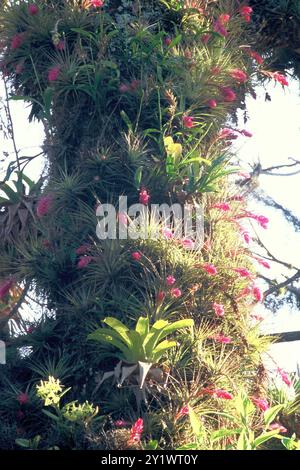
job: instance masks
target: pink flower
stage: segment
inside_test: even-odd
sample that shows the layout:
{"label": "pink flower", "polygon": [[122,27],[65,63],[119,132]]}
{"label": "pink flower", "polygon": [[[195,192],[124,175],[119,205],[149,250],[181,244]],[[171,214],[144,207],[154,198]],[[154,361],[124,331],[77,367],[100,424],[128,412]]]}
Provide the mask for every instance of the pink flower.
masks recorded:
{"label": "pink flower", "polygon": [[114,421],[114,426],[118,428],[123,428],[131,424],[127,421],[121,419]]}
{"label": "pink flower", "polygon": [[251,18],[251,13],[252,15],[253,9],[251,7],[247,6],[241,6],[239,10],[240,14],[245,18],[243,19],[247,22],[250,22]]}
{"label": "pink flower", "polygon": [[240,135],[241,134],[244,136],[249,138],[253,137],[253,134],[250,132],[244,129],[240,131]]}
{"label": "pink flower", "polygon": [[172,44],[172,39],[169,37],[168,37],[164,39],[164,43],[166,46],[170,46],[171,42]]}
{"label": "pink flower", "polygon": [[175,284],[176,280],[172,275],[168,275],[170,276],[167,276],[166,280],[166,284],[169,286],[171,286]]}
{"label": "pink flower", "polygon": [[62,51],[65,50],[66,46],[66,42],[64,40],[60,40],[55,46],[55,47],[58,51]]}
{"label": "pink flower", "polygon": [[216,315],[216,316],[220,317],[224,317],[225,313],[224,306],[221,304],[219,304],[215,302],[213,304],[213,308]]}
{"label": "pink flower", "polygon": [[263,296],[262,292],[260,288],[256,286],[254,286],[252,290],[253,295],[254,297],[257,302],[262,302],[263,298]]}
{"label": "pink flower", "polygon": [[12,279],[6,279],[0,286],[0,300],[2,301],[6,296],[12,288],[14,285],[14,280]]}
{"label": "pink flower", "polygon": [[214,31],[224,37],[227,37],[229,33],[228,32],[225,28],[223,24],[218,20],[214,22]]}
{"label": "pink flower", "polygon": [[91,248],[91,246],[87,244],[84,244],[80,246],[75,250],[77,251],[75,251],[77,255],[83,255],[87,253]]}
{"label": "pink flower", "polygon": [[233,399],[233,395],[230,393],[222,389],[212,389],[208,387],[202,390],[202,393],[205,394],[211,395],[214,398],[219,398],[227,400],[231,400]]}
{"label": "pink flower", "polygon": [[92,262],[93,258],[92,256],[81,256],[77,264],[77,267],[78,269],[82,269],[86,267]]}
{"label": "pink flower", "polygon": [[208,107],[212,109],[217,107],[217,101],[214,99],[209,99],[207,103]]}
{"label": "pink flower", "polygon": [[178,288],[172,288],[170,292],[172,297],[177,298],[181,297],[182,293],[182,291]]}
{"label": "pink flower", "polygon": [[120,93],[125,93],[129,91],[130,91],[130,89],[129,85],[128,85],[124,83],[122,83],[121,85],[120,83],[119,89]]}
{"label": "pink flower", "polygon": [[163,291],[159,291],[156,298],[158,304],[161,304],[164,300],[166,296],[166,293]]}
{"label": "pink flower", "polygon": [[11,49],[14,50],[15,50],[22,46],[23,43],[25,39],[25,33],[23,32],[24,33],[19,33],[14,36],[13,37],[11,43]]}
{"label": "pink flower", "polygon": [[90,5],[89,5],[90,7],[99,8],[103,7],[104,3],[102,0],[90,0]]}
{"label": "pink flower", "polygon": [[293,386],[292,385],[292,382],[289,377],[287,373],[288,372],[286,372],[280,368],[278,368],[277,371],[281,378],[284,383],[289,387]]}
{"label": "pink flower", "polygon": [[230,20],[230,18],[231,18],[229,14],[221,14],[218,19],[218,21],[219,23],[225,25],[223,24],[227,24]]}
{"label": "pink flower", "polygon": [[253,274],[248,270],[245,268],[234,268],[233,270],[237,273],[242,277],[244,278],[251,279],[253,278]]}
{"label": "pink flower", "polygon": [[29,4],[28,6],[28,10],[29,14],[33,16],[39,13],[39,9],[37,5],[33,4]]}
{"label": "pink flower", "polygon": [[148,193],[146,189],[142,189],[139,194],[139,200],[140,204],[147,205],[148,205],[150,199],[150,195]]}
{"label": "pink flower", "polygon": [[224,128],[220,130],[218,136],[220,139],[231,140],[233,140],[237,138],[236,132],[231,129],[227,128]]}
{"label": "pink flower", "polygon": [[216,275],[217,273],[217,269],[213,264],[207,263],[203,265],[203,269],[210,275]]}
{"label": "pink flower", "polygon": [[134,261],[138,261],[139,262],[141,260],[142,256],[142,254],[138,251],[134,252],[131,255],[131,256]]}
{"label": "pink flower", "polygon": [[271,267],[269,263],[265,260],[258,258],[254,257],[254,260],[255,258],[257,262],[262,266],[267,269],[270,269]]}
{"label": "pink flower", "polygon": [[257,397],[252,397],[251,399],[255,406],[264,412],[269,409],[269,405],[266,399],[261,398]]}
{"label": "pink flower", "polygon": [[54,197],[52,193],[48,193],[50,194],[41,197],[38,201],[36,209],[36,214],[38,218],[40,218],[48,214],[52,207],[54,199]]}
{"label": "pink flower", "polygon": [[222,87],[220,91],[221,91],[223,98],[225,102],[232,102],[236,100],[236,95],[234,91],[229,87]]}
{"label": "pink flower", "polygon": [[212,206],[211,205],[211,209],[216,209],[226,212],[231,210],[231,208],[229,204],[224,202],[220,203],[217,203]]}
{"label": "pink flower", "polygon": [[280,433],[286,433],[287,431],[287,429],[280,423],[274,423],[269,425],[269,430],[274,431],[272,430],[276,430]]}
{"label": "pink flower", "polygon": [[189,405],[186,405],[182,407],[176,415],[175,418],[176,421],[182,417],[188,415],[189,413]]}
{"label": "pink flower", "polygon": [[194,118],[190,116],[184,116],[183,119],[183,123],[184,127],[188,128],[192,128],[194,125]]}
{"label": "pink flower", "polygon": [[259,224],[262,228],[267,229],[267,226],[269,222],[269,219],[266,217],[262,215],[259,216],[255,218],[257,219],[255,219]]}
{"label": "pink flower", "polygon": [[272,75],[275,80],[275,81],[279,82],[282,86],[289,86],[289,83],[286,76],[278,72],[274,72]]}
{"label": "pink flower", "polygon": [[228,344],[232,342],[232,340],[231,338],[226,336],[222,334],[219,334],[215,335],[211,338],[213,339],[217,342],[223,344]]}
{"label": "pink flower", "polygon": [[49,82],[53,82],[57,80],[61,70],[61,66],[59,65],[52,67],[48,72],[48,78]]}
{"label": "pink flower", "polygon": [[131,429],[129,441],[129,443],[139,443],[141,439],[141,437],[143,430],[144,426],[142,417],[141,419],[140,417],[134,424]]}
{"label": "pink flower", "polygon": [[17,401],[21,404],[19,405],[23,405],[29,402],[29,395],[26,393],[20,393],[17,397]]}
{"label": "pink flower", "polygon": [[260,54],[254,51],[249,50],[251,51],[247,52],[249,53],[250,57],[254,59],[259,65],[262,65],[263,63],[263,59]]}
{"label": "pink flower", "polygon": [[172,239],[174,235],[171,229],[166,227],[162,229],[162,234],[164,237],[164,238],[168,239]]}
{"label": "pink flower", "polygon": [[181,242],[182,246],[186,249],[190,250],[194,249],[194,245],[195,245],[194,241],[188,238],[184,238],[186,239],[182,239]]}
{"label": "pink flower", "polygon": [[239,69],[233,69],[229,71],[230,76],[238,82],[241,83],[245,82],[248,78],[247,74],[241,70]]}
{"label": "pink flower", "polygon": [[241,234],[244,240],[247,244],[249,244],[251,240],[252,240],[250,235],[249,232],[243,229],[241,230]]}
{"label": "pink flower", "polygon": [[252,288],[248,286],[244,288],[243,288],[238,297],[237,298],[238,300],[244,297],[246,297],[253,293],[253,288]]}

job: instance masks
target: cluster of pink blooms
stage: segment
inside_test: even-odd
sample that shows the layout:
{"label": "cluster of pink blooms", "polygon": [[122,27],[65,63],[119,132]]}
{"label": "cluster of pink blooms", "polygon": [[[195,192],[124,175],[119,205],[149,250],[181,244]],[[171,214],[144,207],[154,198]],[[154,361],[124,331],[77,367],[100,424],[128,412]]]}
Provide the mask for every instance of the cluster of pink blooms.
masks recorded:
{"label": "cluster of pink blooms", "polygon": [[258,215],[253,213],[249,211],[243,211],[243,213],[237,215],[233,220],[236,220],[244,218],[249,218],[255,220],[262,228],[267,229],[268,227],[269,220],[266,216],[262,215]]}
{"label": "cluster of pink blooms", "polygon": [[135,261],[139,262],[141,260],[142,256],[141,252],[137,251],[133,252],[131,254],[132,259]]}
{"label": "cluster of pink blooms", "polygon": [[21,32],[23,33],[19,33],[13,36],[11,43],[11,49],[14,50],[19,49],[17,48],[21,47],[24,42],[25,38],[25,32]]}
{"label": "cluster of pink blooms", "polygon": [[48,74],[48,80],[49,82],[53,82],[57,80],[61,71],[61,67],[60,64],[49,69]]}
{"label": "cluster of pink blooms", "polygon": [[35,4],[29,4],[28,7],[28,11],[30,15],[34,16],[38,14],[39,12],[39,7]]}
{"label": "cluster of pink blooms", "polygon": [[122,419],[121,419],[114,421],[114,426],[118,428],[123,428],[130,425],[131,423]]}
{"label": "cluster of pink blooms", "polygon": [[180,241],[183,248],[191,250],[194,248],[195,244],[193,240],[188,238],[184,238]]}
{"label": "cluster of pink blooms", "polygon": [[240,277],[252,280],[254,276],[253,275],[250,271],[245,268],[233,268],[233,269]]}
{"label": "cluster of pink blooms", "polygon": [[150,196],[147,190],[142,188],[139,194],[139,203],[144,205],[148,205],[148,204],[150,200]]}
{"label": "cluster of pink blooms", "polygon": [[257,397],[252,397],[251,399],[254,405],[259,409],[264,412],[268,410],[269,408],[269,404],[267,400],[263,398]]}
{"label": "cluster of pink blooms", "polygon": [[176,421],[182,417],[188,415],[189,413],[189,405],[186,405],[182,407],[176,415],[175,418]]}
{"label": "cluster of pink blooms", "polygon": [[76,254],[80,256],[80,255],[84,255],[90,251],[91,247],[91,245],[85,244],[84,244],[80,246],[75,250]]}
{"label": "cluster of pink blooms", "polygon": [[202,267],[207,274],[212,275],[216,275],[218,271],[217,270],[217,269],[213,264],[209,263],[205,263]]}
{"label": "cluster of pink blooms", "polygon": [[130,437],[128,443],[131,444],[136,444],[140,442],[143,431],[144,426],[143,419],[141,418],[139,418],[134,424],[131,429],[130,433]]}
{"label": "cluster of pink blooms", "polygon": [[251,20],[251,16],[253,12],[253,9],[251,7],[247,6],[241,6],[239,10],[239,12],[243,17],[245,21],[249,23]]}
{"label": "cluster of pink blooms", "polygon": [[239,83],[244,83],[247,79],[248,81],[248,77],[246,73],[239,69],[233,69],[229,71],[230,76],[234,79]]}
{"label": "cluster of pink blooms", "polygon": [[252,295],[257,302],[262,302],[263,298],[263,294],[261,290],[258,286],[254,285],[250,285],[252,286],[248,286],[243,289],[237,299],[238,300],[241,298],[246,297],[250,295]]}
{"label": "cluster of pink blooms", "polygon": [[217,342],[223,344],[229,344],[233,341],[232,340],[231,338],[224,335],[220,333],[211,337],[211,339],[212,339]]}
{"label": "cluster of pink blooms", "polygon": [[262,65],[263,63],[263,59],[260,54],[254,51],[250,50],[248,52],[249,56],[255,60],[259,65]]}
{"label": "cluster of pink blooms", "polygon": [[277,372],[280,376],[283,382],[289,387],[293,386],[292,385],[292,382],[289,377],[287,372],[280,368],[279,369],[278,367]]}
{"label": "cluster of pink blooms", "polygon": [[224,317],[225,313],[225,310],[223,305],[221,304],[219,304],[215,302],[213,304],[213,308],[215,313],[217,317]]}
{"label": "cluster of pink blooms", "polygon": [[51,193],[47,194],[49,195],[42,196],[39,200],[37,204],[36,211],[36,216],[40,218],[48,214],[51,209],[53,205],[54,199],[54,195]]}
{"label": "cluster of pink blooms", "polygon": [[218,104],[216,100],[214,99],[209,99],[207,102],[207,106],[212,109],[216,108]]}
{"label": "cluster of pink blooms", "polygon": [[231,208],[229,204],[225,202],[219,202],[221,203],[217,203],[212,206],[211,205],[211,209],[217,209],[221,211],[227,212],[231,210]]}
{"label": "cluster of pink blooms", "polygon": [[93,260],[94,258],[91,256],[81,256],[77,264],[77,268],[79,269],[83,269],[89,265]]}
{"label": "cluster of pink blooms", "polygon": [[267,269],[270,269],[271,267],[269,263],[267,261],[252,255],[252,258],[256,260],[260,265]]}
{"label": "cluster of pink blooms", "polygon": [[278,72],[270,72],[271,75],[274,79],[276,81],[282,85],[283,86],[289,86],[289,83],[286,76]]}
{"label": "cluster of pink blooms", "polygon": [[223,97],[223,100],[226,102],[232,102],[236,100],[236,94],[232,89],[232,88],[225,86],[227,87],[221,87],[220,90]]}
{"label": "cluster of pink blooms", "polygon": [[203,395],[204,394],[207,394],[212,396],[214,398],[218,398],[227,400],[231,400],[233,399],[233,395],[225,390],[216,388],[217,389],[212,389],[208,387],[202,390]]}
{"label": "cluster of pink blooms", "polygon": [[9,293],[9,292],[13,287],[15,283],[15,282],[12,278],[4,281],[0,286],[0,301],[2,301]]}
{"label": "cluster of pink blooms", "polygon": [[100,8],[104,6],[104,1],[100,0],[89,0],[87,4],[88,9],[89,8],[93,7],[94,8]]}

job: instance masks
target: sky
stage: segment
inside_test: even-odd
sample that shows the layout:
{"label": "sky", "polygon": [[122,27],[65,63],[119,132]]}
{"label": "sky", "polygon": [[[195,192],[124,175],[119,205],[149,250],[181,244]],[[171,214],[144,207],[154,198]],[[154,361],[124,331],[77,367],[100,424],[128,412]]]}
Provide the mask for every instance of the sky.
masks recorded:
{"label": "sky", "polygon": [[[269,83],[265,89],[261,88],[257,90],[257,99],[247,98],[247,107],[249,119],[246,125],[240,122],[240,128],[245,128],[253,134],[252,138],[239,138],[234,145],[245,170],[249,171],[251,165],[260,162],[264,168],[280,164],[291,164],[290,157],[300,160],[300,95],[299,82],[290,79],[290,86],[283,89],[279,84]],[[294,227],[286,222],[276,210],[266,207],[254,200],[250,202],[250,208],[269,217],[270,225],[268,230],[258,229],[258,233],[264,243],[275,256],[300,268],[300,232],[296,233]],[[36,122],[28,123],[29,110],[23,102],[11,102],[11,109],[15,130],[15,135],[18,148],[22,149],[21,155],[31,156],[39,153],[44,137],[42,125]],[[300,217],[300,174],[287,177],[262,175],[260,179],[260,185],[268,195]],[[267,319],[261,324],[264,332],[274,332],[300,330],[300,311],[294,308],[284,307],[274,314],[266,310],[261,305],[256,308],[258,313],[263,314]],[[296,370],[296,364],[300,359],[300,342],[279,344],[272,346],[272,354],[281,366],[291,371]],[[10,156],[4,165],[0,161],[0,181],[3,177],[5,169],[9,161],[14,159],[12,145],[0,135],[0,160],[4,151],[9,152]],[[33,179],[37,179],[43,170],[45,161],[40,157],[27,167],[26,175]],[[273,263],[271,272],[261,272],[270,277],[276,277],[279,282],[283,280],[281,274],[285,270]],[[0,96],[4,96],[3,83],[0,82]],[[272,101],[265,101],[266,90],[271,97]]]}

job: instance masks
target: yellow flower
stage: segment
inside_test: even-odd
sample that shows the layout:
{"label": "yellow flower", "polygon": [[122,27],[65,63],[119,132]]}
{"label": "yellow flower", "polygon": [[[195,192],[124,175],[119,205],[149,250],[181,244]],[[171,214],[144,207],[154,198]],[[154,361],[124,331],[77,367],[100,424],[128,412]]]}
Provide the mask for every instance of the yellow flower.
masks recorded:
{"label": "yellow flower", "polygon": [[168,136],[164,138],[164,143],[166,150],[168,154],[174,156],[175,158],[181,156],[183,151],[182,145],[178,143],[174,143],[173,138],[170,136]]}

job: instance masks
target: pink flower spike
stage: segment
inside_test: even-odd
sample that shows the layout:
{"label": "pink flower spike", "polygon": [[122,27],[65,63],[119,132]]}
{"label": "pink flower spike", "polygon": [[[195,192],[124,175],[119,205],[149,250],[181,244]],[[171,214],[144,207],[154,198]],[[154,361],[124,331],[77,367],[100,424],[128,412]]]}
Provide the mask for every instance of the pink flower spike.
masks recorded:
{"label": "pink flower spike", "polygon": [[181,289],[177,288],[172,288],[170,292],[170,293],[173,298],[177,298],[181,297],[182,293]]}
{"label": "pink flower spike", "polygon": [[21,393],[17,396],[17,400],[20,404],[21,405],[27,404],[29,401],[29,395],[26,393]]}
{"label": "pink flower spike", "polygon": [[39,7],[35,4],[29,4],[28,6],[28,10],[29,14],[33,16],[39,13]]}
{"label": "pink flower spike", "polygon": [[279,434],[280,433],[287,433],[288,430],[280,423],[274,423],[269,425],[269,430],[274,431],[272,430],[277,430]]}
{"label": "pink flower spike", "polygon": [[219,304],[215,302],[213,304],[213,308],[216,315],[216,316],[220,317],[224,317],[225,313],[224,306],[221,304]]}
{"label": "pink flower spike", "polygon": [[79,246],[75,251],[78,256],[83,255],[90,251],[91,247],[91,245],[86,244],[82,244],[84,245]]}
{"label": "pink flower spike", "polygon": [[170,276],[167,276],[166,280],[166,284],[169,286],[171,286],[175,284],[176,280],[172,275],[168,275]]}
{"label": "pink flower spike", "polygon": [[271,267],[269,263],[265,260],[259,258],[255,258],[258,263],[262,266],[267,269],[270,269]]}
{"label": "pink flower spike", "polygon": [[170,46],[171,42],[172,44],[172,39],[169,37],[168,37],[164,39],[164,43],[166,46]]}
{"label": "pink flower spike", "polygon": [[229,344],[233,341],[232,340],[231,338],[226,336],[222,334],[218,334],[212,337],[212,339],[213,339],[217,342],[223,344]]}
{"label": "pink flower spike", "polygon": [[240,277],[247,278],[247,279],[251,279],[253,278],[253,274],[248,270],[245,268],[233,268],[234,271],[240,275]]}
{"label": "pink flower spike", "polygon": [[221,203],[217,203],[212,206],[211,205],[211,209],[216,209],[226,212],[230,211],[231,209],[230,205],[227,203],[223,202]]}
{"label": "pink flower spike", "polygon": [[131,424],[127,421],[121,419],[114,421],[114,426],[118,428],[123,428],[130,425]]}
{"label": "pink flower spike", "polygon": [[104,6],[104,1],[100,0],[90,0],[90,6],[96,8],[100,8]]}
{"label": "pink flower spike", "polygon": [[207,263],[203,265],[203,269],[208,273],[206,274],[212,275],[216,275],[217,273],[217,269],[213,264]]}
{"label": "pink flower spike", "polygon": [[258,53],[254,51],[249,51],[249,53],[250,57],[254,59],[259,65],[262,65],[263,64],[263,60],[262,56]]}
{"label": "pink flower spike", "polygon": [[189,413],[189,405],[186,405],[182,407],[176,415],[175,417],[175,421],[176,421],[182,417],[188,415]]}
{"label": "pink flower spike", "polygon": [[252,133],[248,131],[243,129],[243,130],[240,131],[240,133],[244,136],[249,138],[253,137],[253,134]]}
{"label": "pink flower spike", "polygon": [[241,6],[239,10],[240,13],[243,17],[246,23],[251,21],[251,15],[253,11],[253,9],[251,7],[247,6]]}
{"label": "pink flower spike", "polygon": [[222,87],[221,90],[222,95],[225,102],[232,102],[236,100],[236,95],[234,91],[229,87]]}
{"label": "pink flower spike", "polygon": [[214,395],[218,398],[219,398],[227,400],[231,400],[233,399],[233,395],[230,393],[224,390],[220,389],[217,389],[214,391]]}
{"label": "pink flower spike", "polygon": [[257,397],[252,397],[251,399],[255,406],[260,409],[260,410],[264,412],[268,410],[269,409],[269,405],[266,399],[261,398]]}
{"label": "pink flower spike", "polygon": [[159,291],[156,298],[157,303],[160,304],[163,302],[166,296],[166,293],[163,291]]}
{"label": "pink flower spike", "polygon": [[183,123],[184,127],[188,128],[192,128],[194,125],[194,118],[190,116],[184,116],[183,119]]}
{"label": "pink flower spike", "polygon": [[140,442],[144,426],[143,419],[141,418],[139,418],[134,424],[131,429],[130,434],[129,443],[138,443]]}
{"label": "pink flower spike", "polygon": [[77,264],[77,268],[80,269],[82,269],[86,267],[93,261],[93,257],[91,256],[81,256]]}
{"label": "pink flower spike", "polygon": [[260,288],[256,286],[254,286],[252,290],[253,295],[254,297],[257,302],[262,302],[263,298],[263,296],[262,292]]}
{"label": "pink flower spike", "polygon": [[230,18],[231,18],[229,14],[221,14],[218,18],[218,22],[223,25],[227,24],[230,20]]}
{"label": "pink flower spike", "polygon": [[188,238],[186,238],[181,240],[181,243],[184,248],[188,250],[192,250],[194,249],[194,245],[195,245],[194,241]]}
{"label": "pink flower spike", "polygon": [[214,22],[214,31],[224,37],[227,37],[229,33],[228,32],[225,28],[223,24],[218,20]]}
{"label": "pink flower spike", "polygon": [[212,99],[208,100],[207,104],[209,108],[213,109],[217,107],[217,101],[215,99]]}
{"label": "pink flower spike", "polygon": [[293,386],[292,385],[292,382],[289,377],[287,373],[288,372],[286,372],[280,368],[278,368],[277,371],[281,378],[284,383],[289,387]]}
{"label": "pink flower spike", "polygon": [[168,239],[168,240],[173,238],[174,236],[174,235],[171,229],[167,227],[166,227],[162,229],[162,234],[164,238]]}
{"label": "pink flower spike", "polygon": [[36,210],[36,214],[38,218],[40,218],[48,214],[51,209],[53,205],[54,197],[52,193],[49,194],[44,196],[43,196],[39,199],[37,205]]}
{"label": "pink flower spike", "polygon": [[222,128],[224,129],[221,129],[218,135],[219,138],[222,139],[229,140],[233,140],[237,138],[236,132],[231,129],[227,128]]}
{"label": "pink flower spike", "polygon": [[0,301],[2,301],[6,296],[12,288],[14,285],[14,280],[12,279],[6,279],[0,286]]}
{"label": "pink flower spike", "polygon": [[229,75],[235,80],[239,83],[243,83],[248,80],[248,77],[246,73],[239,69],[233,69],[229,71]]}
{"label": "pink flower spike", "polygon": [[19,49],[17,48],[21,47],[24,42],[25,38],[25,33],[23,32],[24,33],[19,33],[14,36],[13,37],[11,43],[11,49],[14,50]]}
{"label": "pink flower spike", "polygon": [[48,72],[48,80],[49,82],[53,82],[57,80],[59,76],[61,70],[61,66],[59,65],[52,67]]}
{"label": "pink flower spike", "polygon": [[146,189],[142,189],[139,194],[139,203],[144,205],[147,206],[150,200],[150,196]]}
{"label": "pink flower spike", "polygon": [[142,254],[138,251],[134,252],[131,255],[132,259],[135,261],[139,262],[141,260],[142,256]]}

